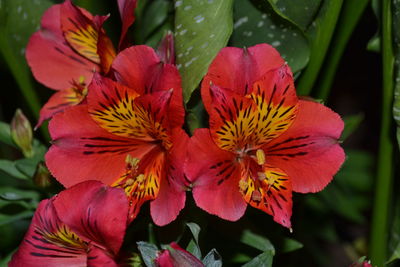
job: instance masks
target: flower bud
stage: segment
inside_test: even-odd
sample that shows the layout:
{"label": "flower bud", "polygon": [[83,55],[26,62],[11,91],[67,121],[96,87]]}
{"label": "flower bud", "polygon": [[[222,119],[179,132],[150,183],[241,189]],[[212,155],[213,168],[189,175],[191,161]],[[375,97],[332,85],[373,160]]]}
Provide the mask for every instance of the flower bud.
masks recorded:
{"label": "flower bud", "polygon": [[34,175],[33,178],[34,183],[39,187],[45,188],[51,185],[51,175],[49,171],[43,162],[39,162],[39,164],[38,164]]}
{"label": "flower bud", "polygon": [[170,32],[166,34],[166,35],[163,39],[159,45],[157,49],[157,53],[160,58],[162,62],[169,64],[175,64],[175,58],[174,39],[173,34]]}
{"label": "flower bud", "polygon": [[17,109],[13,118],[11,122],[11,136],[16,145],[21,149],[25,157],[32,157],[34,153],[32,147],[32,141],[33,137],[31,124],[25,116],[20,109]]}

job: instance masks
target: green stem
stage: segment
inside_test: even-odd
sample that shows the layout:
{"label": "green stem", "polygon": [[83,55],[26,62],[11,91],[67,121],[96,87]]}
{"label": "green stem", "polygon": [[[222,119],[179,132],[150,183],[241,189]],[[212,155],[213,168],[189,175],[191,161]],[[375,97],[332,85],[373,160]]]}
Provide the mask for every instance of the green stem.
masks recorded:
{"label": "green stem", "polygon": [[341,8],[343,0],[335,0],[331,1],[325,1],[324,5],[321,9],[320,14],[316,21],[316,27],[311,29],[315,32],[308,32],[309,37],[311,34],[311,49],[312,53],[311,54],[309,63],[306,69],[302,75],[297,86],[297,90],[298,94],[303,95],[309,95],[317,78],[323,62],[332,37]]}
{"label": "green stem", "polygon": [[347,44],[369,1],[370,0],[347,0],[343,5],[342,12],[338,22],[338,26],[335,32],[330,49],[328,53],[329,60],[324,64],[322,73],[319,75],[318,80],[319,81],[318,86],[315,91],[315,97],[318,99],[322,99],[326,101],[329,95],[332,84],[336,74],[337,68]]}
{"label": "green stem", "polygon": [[387,258],[388,224],[389,210],[389,206],[391,198],[391,189],[393,177],[393,145],[391,136],[392,122],[393,81],[393,74],[394,56],[392,44],[392,35],[391,0],[382,0],[382,52],[383,74],[382,112],[381,130],[380,137],[376,183],[376,190],[373,211],[372,225],[370,243],[370,255],[373,265],[382,266]]}

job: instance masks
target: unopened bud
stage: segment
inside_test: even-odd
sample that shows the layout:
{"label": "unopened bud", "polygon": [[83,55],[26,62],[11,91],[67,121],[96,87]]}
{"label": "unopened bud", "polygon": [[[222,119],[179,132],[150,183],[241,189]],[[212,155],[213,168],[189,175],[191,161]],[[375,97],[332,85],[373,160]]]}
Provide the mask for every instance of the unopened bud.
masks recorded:
{"label": "unopened bud", "polygon": [[175,58],[174,39],[173,34],[170,32],[166,34],[166,35],[163,39],[159,45],[157,49],[157,53],[160,58],[162,62],[169,64],[175,64]]}
{"label": "unopened bud", "polygon": [[33,138],[32,129],[31,125],[29,121],[25,116],[20,109],[17,109],[13,118],[11,122],[11,136],[16,145],[21,149],[25,157],[32,157],[34,153],[32,147],[32,140]]}
{"label": "unopened bud", "polygon": [[33,178],[34,183],[39,187],[45,188],[51,185],[51,175],[49,171],[43,162],[39,162],[39,164],[38,164],[34,175]]}

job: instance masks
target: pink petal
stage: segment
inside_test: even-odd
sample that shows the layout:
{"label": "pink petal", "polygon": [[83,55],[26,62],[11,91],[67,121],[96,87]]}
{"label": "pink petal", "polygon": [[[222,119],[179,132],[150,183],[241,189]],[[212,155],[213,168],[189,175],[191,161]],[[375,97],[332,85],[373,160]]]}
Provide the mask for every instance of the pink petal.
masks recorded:
{"label": "pink petal", "polygon": [[85,266],[87,257],[84,248],[80,249],[76,247],[63,247],[54,242],[53,243],[48,241],[50,235],[46,235],[46,233],[52,234],[57,233],[58,229],[63,225],[57,215],[53,205],[52,200],[44,200],[40,202],[33,218],[30,226],[22,242],[17,251],[13,256],[9,264],[10,267],[37,267],[40,261],[40,266],[49,267],[54,267]]}
{"label": "pink petal", "polygon": [[77,105],[83,100],[84,96],[77,94],[73,87],[67,89],[58,91],[52,95],[48,101],[42,108],[40,111],[40,117],[38,122],[35,128],[38,128],[42,124],[44,120],[50,119],[53,115],[64,110],[66,108],[70,106]]}
{"label": "pink petal", "polygon": [[117,81],[133,89],[141,95],[147,93],[172,90],[172,95],[170,103],[169,113],[171,114],[170,119],[171,127],[181,127],[184,121],[184,112],[182,96],[181,79],[178,71],[176,67],[170,64],[166,64],[162,63],[153,49],[147,46],[141,45],[128,48],[118,54],[114,61],[112,66],[115,71],[115,74]]}
{"label": "pink petal", "polygon": [[189,179],[193,184],[193,195],[197,206],[212,214],[216,215],[226,220],[235,221],[242,217],[246,209],[247,205],[239,191],[240,169],[239,165],[235,161],[235,155],[231,153],[218,148],[213,141],[208,129],[197,129],[194,133],[189,142],[188,149],[188,158],[185,164],[185,173]]}
{"label": "pink petal", "polygon": [[48,168],[56,179],[65,186],[69,187],[77,183],[87,180],[99,180],[106,184],[112,184],[125,170],[126,165],[125,162],[126,157],[129,153],[132,157],[140,158],[145,154],[152,149],[153,146],[134,139],[117,136],[106,131],[95,123],[90,116],[87,109],[87,105],[82,105],[70,107],[62,113],[59,113],[54,116],[49,125],[49,131],[54,141],[45,157]]}
{"label": "pink petal", "polygon": [[254,82],[258,80],[267,72],[283,65],[284,61],[276,49],[267,44],[258,44],[258,45],[245,49],[230,47],[223,48],[216,57],[211,64],[206,75],[203,80],[201,92],[205,107],[209,112],[210,110],[209,106],[211,103],[209,88],[210,84],[214,84],[220,87],[230,89],[241,95],[247,94],[252,88]]}
{"label": "pink petal", "polygon": [[100,247],[116,255],[121,247],[127,223],[128,209],[128,204],[126,196],[123,190],[109,187],[97,181],[86,181],[61,192],[54,198],[54,206],[60,219],[76,233],[81,237],[91,241],[91,244],[95,244]]}
{"label": "pink petal", "polygon": [[161,181],[160,189],[157,198],[150,203],[151,215],[156,225],[163,226],[173,221],[184,207],[186,198],[186,188],[185,183],[186,183],[183,172],[183,163],[186,158],[186,150],[189,139],[188,135],[181,129],[177,129],[173,138],[173,146],[171,150],[168,154],[168,164],[167,162],[168,174],[165,179]]}
{"label": "pink petal", "polygon": [[69,88],[72,81],[79,81],[82,76],[86,82],[90,81],[94,71],[98,71],[99,67],[94,63],[79,55],[69,47],[64,38],[60,26],[60,5],[54,5],[45,12],[41,22],[41,29],[31,37],[27,46],[26,55],[27,61],[32,70],[34,77],[40,82],[49,87],[57,90]]}
{"label": "pink petal", "polygon": [[267,164],[280,168],[291,178],[293,191],[304,193],[320,191],[330,182],[344,161],[345,157],[344,151],[340,146],[338,140],[343,129],[344,124],[339,115],[323,105],[309,101],[300,100],[298,113],[291,127],[281,135],[264,146]]}

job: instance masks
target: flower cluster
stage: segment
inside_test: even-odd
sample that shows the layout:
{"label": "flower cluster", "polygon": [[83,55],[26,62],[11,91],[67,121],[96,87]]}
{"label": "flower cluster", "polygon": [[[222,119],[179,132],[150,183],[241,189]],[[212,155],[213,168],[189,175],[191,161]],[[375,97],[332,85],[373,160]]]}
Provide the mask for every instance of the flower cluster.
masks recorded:
{"label": "flower cluster", "polygon": [[[45,260],[44,266],[114,266],[128,224],[137,217],[144,202],[150,201],[150,213],[155,224],[163,226],[175,220],[185,205],[186,191],[192,191],[197,206],[208,212],[234,222],[244,215],[247,204],[273,216],[274,220],[287,228],[291,228],[292,192],[308,193],[320,191],[329,183],[344,161],[344,153],[338,142],[344,123],[337,114],[321,104],[297,98],[292,72],[277,51],[269,45],[261,44],[243,49],[230,47],[222,49],[210,66],[201,86],[201,95],[205,108],[209,115],[209,128],[196,129],[191,138],[183,129],[185,115],[179,71],[175,65],[172,35],[167,36],[157,52],[145,45],[130,46],[126,36],[127,30],[134,20],[133,13],[137,1],[118,1],[122,22],[122,33],[117,52],[102,26],[107,16],[94,16],[68,1],[52,7],[44,14],[40,30],[31,37],[26,56],[36,80],[57,91],[42,108],[38,125],[50,118],[49,128],[52,144],[45,157],[47,166],[55,178],[67,189],[51,199],[41,202],[23,242],[11,261],[11,266],[35,266],[37,260]],[[173,266],[174,258],[165,250],[156,262],[161,266]],[[174,247],[181,255],[187,255],[178,247]]]}

